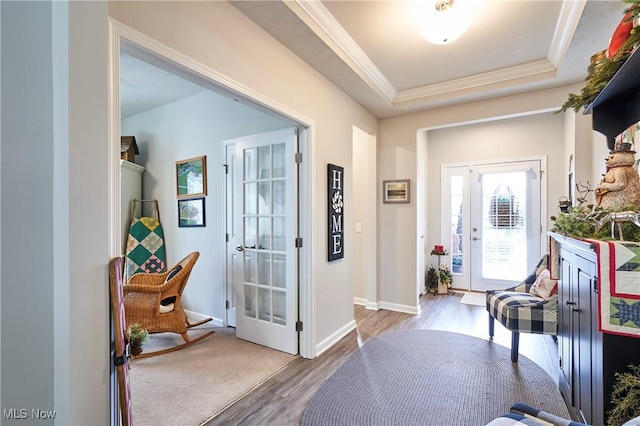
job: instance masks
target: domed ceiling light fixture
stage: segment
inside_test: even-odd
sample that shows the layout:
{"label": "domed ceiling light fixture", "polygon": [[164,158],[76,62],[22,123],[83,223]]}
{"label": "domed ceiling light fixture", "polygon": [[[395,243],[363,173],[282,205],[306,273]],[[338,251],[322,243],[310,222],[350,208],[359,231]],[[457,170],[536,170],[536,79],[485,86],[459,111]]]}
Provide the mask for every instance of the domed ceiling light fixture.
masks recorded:
{"label": "domed ceiling light fixture", "polygon": [[429,0],[429,6],[425,11],[426,18],[421,26],[420,33],[424,39],[431,43],[440,45],[451,43],[459,38],[470,26],[474,13],[479,5],[477,0]]}

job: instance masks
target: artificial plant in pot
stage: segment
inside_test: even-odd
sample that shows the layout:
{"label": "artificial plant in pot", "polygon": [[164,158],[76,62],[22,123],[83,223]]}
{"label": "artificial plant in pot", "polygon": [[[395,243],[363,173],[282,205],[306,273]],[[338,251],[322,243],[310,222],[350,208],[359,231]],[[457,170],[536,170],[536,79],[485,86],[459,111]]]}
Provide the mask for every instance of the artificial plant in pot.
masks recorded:
{"label": "artificial plant in pot", "polygon": [[444,294],[449,292],[452,286],[452,274],[449,269],[449,268],[444,265],[441,265],[438,272],[439,278],[439,287],[438,294]]}
{"label": "artificial plant in pot", "polygon": [[147,341],[148,337],[148,332],[138,324],[134,323],[129,327],[128,331],[129,339],[129,348],[131,356],[135,357],[140,355],[143,351],[143,344]]}
{"label": "artificial plant in pot", "polygon": [[439,274],[435,267],[431,266],[427,271],[425,281],[426,292],[431,292],[435,294],[438,292]]}

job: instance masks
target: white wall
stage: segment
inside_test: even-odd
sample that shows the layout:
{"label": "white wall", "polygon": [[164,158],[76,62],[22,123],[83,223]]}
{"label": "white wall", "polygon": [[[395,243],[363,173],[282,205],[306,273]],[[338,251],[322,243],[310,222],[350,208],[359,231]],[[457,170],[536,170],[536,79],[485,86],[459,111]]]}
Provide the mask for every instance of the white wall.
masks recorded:
{"label": "white wall", "polygon": [[353,292],[355,303],[364,305],[370,309],[378,309],[377,274],[376,268],[377,260],[377,237],[376,202],[378,193],[376,183],[376,139],[374,135],[370,135],[354,127],[353,132],[353,224],[349,228],[353,234],[354,245],[353,250],[354,261]]}
{"label": "white wall", "polygon": [[[193,270],[183,296],[183,305],[187,310],[214,318],[217,324],[222,324],[224,317],[224,258],[225,254],[224,235],[224,152],[222,142],[229,139],[292,126],[284,121],[222,96],[207,91],[122,120],[122,135],[134,135],[140,150],[137,162],[146,168],[143,177],[143,199],[158,199],[165,241],[168,268],[193,251],[200,251],[200,257]],[[206,155],[208,192],[205,198],[206,227],[178,228],[175,171],[175,162],[180,160]]]}
{"label": "white wall", "polygon": [[[601,179],[606,172],[606,165],[605,160],[609,155],[610,152],[607,145],[607,138],[599,132],[592,131],[592,147],[591,154],[592,154],[591,174],[588,178],[592,188],[594,189],[598,187]],[[595,203],[595,197],[592,192],[587,198],[589,202]]]}

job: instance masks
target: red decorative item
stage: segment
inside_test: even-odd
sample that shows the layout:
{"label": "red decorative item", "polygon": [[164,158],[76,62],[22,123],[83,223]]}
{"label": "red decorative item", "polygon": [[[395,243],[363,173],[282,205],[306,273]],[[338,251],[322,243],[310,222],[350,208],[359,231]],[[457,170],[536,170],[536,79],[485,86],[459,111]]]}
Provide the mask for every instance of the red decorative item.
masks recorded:
{"label": "red decorative item", "polygon": [[628,38],[633,28],[633,19],[631,19],[631,12],[627,12],[620,23],[615,30],[611,38],[607,52],[607,59],[611,59],[617,54],[619,50]]}

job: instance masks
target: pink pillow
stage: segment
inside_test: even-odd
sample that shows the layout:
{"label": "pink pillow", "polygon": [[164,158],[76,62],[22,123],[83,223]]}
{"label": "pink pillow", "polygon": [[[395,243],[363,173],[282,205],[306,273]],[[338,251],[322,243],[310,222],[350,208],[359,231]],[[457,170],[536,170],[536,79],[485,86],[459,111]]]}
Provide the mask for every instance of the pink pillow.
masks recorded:
{"label": "pink pillow", "polygon": [[548,269],[544,269],[538,276],[529,291],[530,294],[541,297],[547,299],[556,293],[557,285],[557,280],[550,278],[550,273]]}

